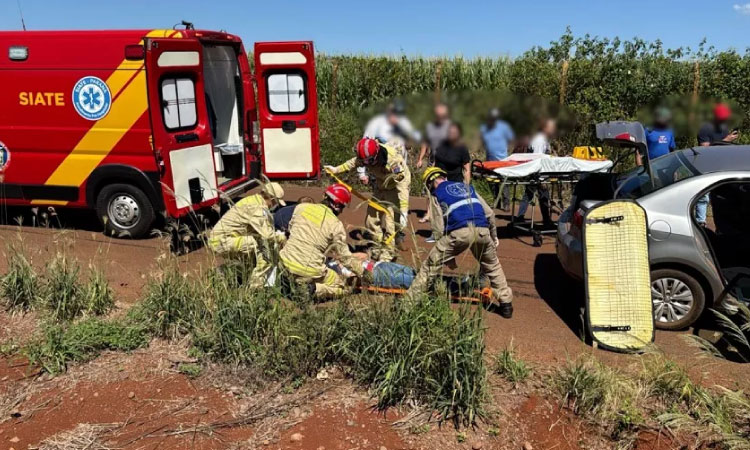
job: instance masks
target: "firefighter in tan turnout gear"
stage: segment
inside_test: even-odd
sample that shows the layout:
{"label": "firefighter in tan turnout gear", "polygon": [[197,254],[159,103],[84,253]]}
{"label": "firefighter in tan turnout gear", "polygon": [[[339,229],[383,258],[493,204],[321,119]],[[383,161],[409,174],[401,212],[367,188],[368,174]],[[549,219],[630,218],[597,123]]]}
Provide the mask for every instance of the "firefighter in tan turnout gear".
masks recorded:
{"label": "firefighter in tan turnout gear", "polygon": [[380,211],[368,205],[365,227],[372,235],[374,241],[380,243],[379,248],[372,256],[376,259],[383,261],[396,259],[397,254],[395,243],[395,234],[406,227],[409,210],[409,192],[411,180],[411,173],[399,151],[389,144],[384,144],[374,139],[364,138],[357,143],[357,156],[336,167],[326,166],[327,170],[336,174],[357,168],[362,182],[369,184],[369,176],[364,174],[364,169],[369,169],[374,178],[373,189],[373,195],[377,201],[382,202],[389,212]]}
{"label": "firefighter in tan turnout gear", "polygon": [[511,318],[513,310],[512,303],[512,292],[508,284],[497,255],[497,238],[493,212],[482,198],[477,195],[473,187],[462,182],[451,182],[446,179],[446,172],[436,167],[430,167],[423,173],[423,180],[443,211],[444,233],[429,253],[406,295],[413,296],[427,289],[432,280],[439,276],[445,262],[456,257],[468,249],[480,263],[480,272],[488,277],[492,293],[492,301],[500,303],[491,305],[498,308],[502,317]]}
{"label": "firefighter in tan turnout gear", "polygon": [[210,249],[220,255],[230,257],[248,258],[255,264],[250,276],[249,287],[258,288],[265,286],[267,275],[272,266],[269,260],[274,247],[283,243],[283,236],[276,233],[273,224],[273,217],[270,211],[278,205],[284,206],[283,196],[284,192],[280,184],[271,182],[264,185],[260,193],[246,197],[237,202],[219,221],[211,231],[208,241]]}
{"label": "firefighter in tan turnout gear", "polygon": [[351,201],[351,192],[342,184],[334,184],[325,189],[325,199],[319,204],[305,203],[296,206],[289,224],[289,238],[280,253],[281,263],[297,284],[314,284],[315,289],[314,294],[317,298],[339,297],[347,293],[346,278],[326,266],[326,257],[332,257],[357,276],[361,276],[363,270],[359,261],[353,258],[346,241],[347,237],[344,226],[337,216]]}

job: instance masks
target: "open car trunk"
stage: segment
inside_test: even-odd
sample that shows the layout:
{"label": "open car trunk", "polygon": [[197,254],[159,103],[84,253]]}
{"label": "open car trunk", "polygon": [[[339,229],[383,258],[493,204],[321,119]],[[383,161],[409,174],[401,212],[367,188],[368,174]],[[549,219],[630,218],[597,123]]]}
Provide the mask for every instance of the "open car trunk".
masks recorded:
{"label": "open car trunk", "polygon": [[237,55],[238,49],[235,45],[203,43],[203,58],[206,102],[213,143],[217,182],[221,185],[244,176],[246,166],[243,137],[243,124],[242,85]]}

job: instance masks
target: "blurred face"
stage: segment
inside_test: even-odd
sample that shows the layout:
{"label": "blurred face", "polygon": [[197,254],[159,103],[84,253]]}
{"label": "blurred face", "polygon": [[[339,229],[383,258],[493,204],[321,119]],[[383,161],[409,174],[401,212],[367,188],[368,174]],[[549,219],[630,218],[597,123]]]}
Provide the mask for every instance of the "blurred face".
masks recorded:
{"label": "blurred face", "polygon": [[548,136],[552,136],[556,134],[557,129],[556,122],[553,120],[547,120],[544,126],[543,132]]}
{"label": "blurred face", "polygon": [[389,112],[387,115],[387,119],[390,124],[395,125],[397,124],[399,120],[399,116],[396,114],[392,112]]}
{"label": "blurred face", "polygon": [[447,105],[439,104],[435,106],[434,113],[436,121],[441,122],[447,119],[449,113]]}
{"label": "blurred face", "polygon": [[461,137],[461,133],[458,127],[454,125],[449,128],[448,139],[452,142],[457,142]]}

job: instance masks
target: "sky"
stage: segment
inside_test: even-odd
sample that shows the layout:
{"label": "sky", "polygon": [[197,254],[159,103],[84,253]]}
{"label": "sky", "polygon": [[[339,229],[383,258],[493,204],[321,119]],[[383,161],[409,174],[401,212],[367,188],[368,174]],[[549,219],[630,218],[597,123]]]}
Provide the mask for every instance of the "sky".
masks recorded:
{"label": "sky", "polygon": [[0,30],[20,30],[19,2],[28,29],[82,29],[169,28],[184,19],[193,22],[197,28],[226,31],[239,35],[249,50],[255,41],[292,40],[313,40],[317,50],[332,54],[344,53],[435,56],[516,56],[536,45],[545,45],[558,38],[569,25],[576,36],[587,34],[604,37],[659,39],[668,47],[689,46],[695,48],[704,37],[718,49],[734,48],[743,51],[750,46],[750,0],[488,0],[484,1],[468,0],[381,0],[368,2],[353,0],[277,0],[269,1],[247,0],[150,0],[0,0]]}

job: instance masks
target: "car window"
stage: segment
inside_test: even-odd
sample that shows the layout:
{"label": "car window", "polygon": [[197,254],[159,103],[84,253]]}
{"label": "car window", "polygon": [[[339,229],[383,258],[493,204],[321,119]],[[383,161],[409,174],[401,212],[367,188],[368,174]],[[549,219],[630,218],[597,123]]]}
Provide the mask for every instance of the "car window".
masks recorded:
{"label": "car window", "polygon": [[650,161],[653,180],[644,167],[638,167],[622,175],[618,179],[618,190],[616,196],[618,198],[623,198],[636,199],[671,185],[678,182],[700,174],[684,157],[681,153],[671,153],[662,157]]}

